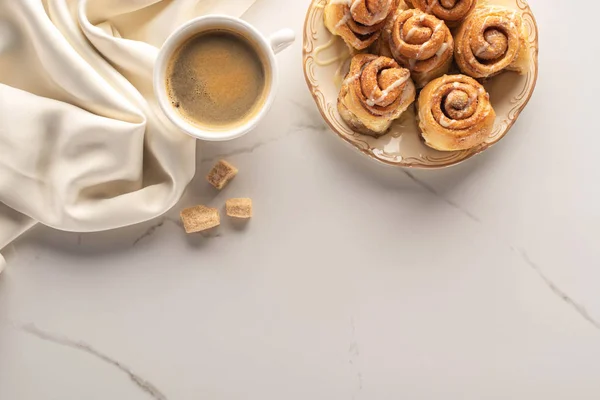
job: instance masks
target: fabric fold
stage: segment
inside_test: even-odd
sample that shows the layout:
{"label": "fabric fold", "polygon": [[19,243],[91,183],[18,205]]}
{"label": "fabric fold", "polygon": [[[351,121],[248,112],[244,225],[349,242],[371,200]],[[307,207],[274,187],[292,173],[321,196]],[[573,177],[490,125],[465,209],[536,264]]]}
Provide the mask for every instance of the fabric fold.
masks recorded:
{"label": "fabric fold", "polygon": [[240,17],[255,0],[0,0],[0,250],[37,222],[61,230],[84,232],[112,229],[145,221],[163,214],[176,204],[195,173],[196,141],[182,133],[162,114],[153,96],[152,77],[153,65],[160,47],[173,30],[188,20],[202,15],[220,12]]}

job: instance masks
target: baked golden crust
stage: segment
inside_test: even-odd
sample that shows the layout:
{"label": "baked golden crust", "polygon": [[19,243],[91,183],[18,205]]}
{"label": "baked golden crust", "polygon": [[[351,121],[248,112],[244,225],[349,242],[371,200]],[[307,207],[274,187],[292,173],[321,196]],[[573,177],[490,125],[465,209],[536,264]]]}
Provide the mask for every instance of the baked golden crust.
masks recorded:
{"label": "baked golden crust", "polygon": [[455,56],[457,64],[462,73],[475,78],[489,78],[505,70],[512,70],[520,73],[524,73],[527,63],[527,47],[525,37],[525,32],[521,13],[503,8],[490,6],[476,9],[465,21],[458,30],[455,37]]}
{"label": "baked golden crust", "polygon": [[207,207],[199,204],[198,206],[187,208],[180,212],[180,216],[186,233],[196,233],[211,229],[220,225],[220,215],[218,209]]}
{"label": "baked golden crust", "polygon": [[399,7],[396,13],[384,29],[383,40],[388,42],[390,51],[396,61],[411,71],[412,78],[418,88],[422,88],[430,81],[445,74],[449,71],[453,58],[454,44],[451,32],[442,20],[416,9],[406,9]]}
{"label": "baked golden crust", "polygon": [[474,10],[477,4],[477,0],[405,0],[407,4],[411,7],[417,8],[442,20],[444,20],[449,27],[456,27]]}
{"label": "baked golden crust", "polygon": [[431,82],[421,91],[418,101],[418,108],[419,126],[423,138],[428,146],[441,151],[452,151],[469,149],[482,144],[492,131],[496,115],[490,103],[489,95],[481,84],[472,78],[464,75],[446,75]]}
{"label": "baked golden crust", "polygon": [[219,190],[223,189],[238,173],[238,169],[226,161],[224,160],[219,160],[213,167],[209,173],[206,178],[209,183]]}
{"label": "baked golden crust", "polygon": [[249,198],[234,198],[226,200],[226,211],[227,215],[234,218],[247,219],[251,218],[253,213],[252,210],[252,200]]}
{"label": "baked golden crust", "polygon": [[326,26],[330,32],[341,37],[350,47],[359,50],[363,50],[369,47],[380,37],[381,31],[389,17],[397,7],[400,0],[329,0],[324,9],[324,21]]}
{"label": "baked golden crust", "polygon": [[416,89],[407,69],[403,68],[393,59],[369,54],[360,54],[353,57],[349,72],[344,81],[338,100],[338,110],[343,119],[357,132],[377,137],[386,133],[394,120],[400,117],[405,110],[414,102],[416,95]]}

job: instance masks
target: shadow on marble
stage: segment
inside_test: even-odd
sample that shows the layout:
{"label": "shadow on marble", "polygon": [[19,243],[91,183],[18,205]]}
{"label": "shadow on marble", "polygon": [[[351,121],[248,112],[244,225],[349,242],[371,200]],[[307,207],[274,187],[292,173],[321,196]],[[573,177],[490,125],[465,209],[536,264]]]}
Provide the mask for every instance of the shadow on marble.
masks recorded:
{"label": "shadow on marble", "polygon": [[455,209],[474,222],[481,222],[480,218],[471,211],[457,199],[472,186],[472,182],[484,171],[486,175],[492,175],[487,170],[492,169],[506,161],[506,149],[510,144],[508,140],[503,141],[492,149],[482,154],[453,167],[439,170],[429,170],[407,169],[385,165],[374,161],[360,154],[353,148],[338,138],[331,132],[326,131],[312,136],[315,150],[321,152],[321,156],[332,160],[333,167],[344,169],[343,173],[363,182],[364,187],[368,190],[385,193],[391,191],[416,196],[417,200],[410,203],[413,210],[423,216],[424,220],[436,223],[432,217],[439,214],[443,215],[440,205],[440,201]]}
{"label": "shadow on marble", "polygon": [[212,241],[219,240],[223,235],[222,228],[223,227],[219,226],[214,228],[207,231],[196,234],[185,235],[185,241],[190,248],[197,249],[201,249],[210,246]]}
{"label": "shadow on marble", "polygon": [[316,148],[328,153],[329,157],[333,157],[339,162],[343,164],[350,174],[379,183],[382,186],[387,188],[410,189],[414,187],[413,181],[424,179],[442,180],[451,186],[458,187],[462,181],[466,180],[476,167],[481,169],[481,165],[476,166],[477,161],[480,165],[484,162],[477,160],[483,157],[476,157],[457,166],[440,170],[421,170],[400,168],[379,163],[364,156],[330,132],[318,136]]}
{"label": "shadow on marble", "polygon": [[251,222],[251,217],[250,219],[246,219],[234,218],[227,217],[226,220],[226,224],[234,230],[234,231],[243,232],[247,231]]}
{"label": "shadow on marble", "polygon": [[41,225],[36,226],[33,230],[22,237],[27,241],[33,242],[43,250],[48,249],[67,252],[76,255],[84,255],[105,254],[109,252],[113,254],[126,253],[139,244],[147,236],[162,227],[163,222],[151,221],[139,225],[101,232],[91,233],[75,233],[58,231]]}
{"label": "shadow on marble", "polygon": [[[35,243],[38,253],[42,254],[48,251],[63,253],[76,257],[103,256],[107,254],[114,256],[129,253],[142,245],[163,229],[169,229],[180,232],[181,240],[185,240],[186,235],[177,216],[170,213],[154,220],[132,226],[107,231],[90,233],[76,233],[59,231],[42,225],[38,225],[18,239],[28,243]],[[19,250],[11,254],[11,258],[16,260],[21,258]]]}

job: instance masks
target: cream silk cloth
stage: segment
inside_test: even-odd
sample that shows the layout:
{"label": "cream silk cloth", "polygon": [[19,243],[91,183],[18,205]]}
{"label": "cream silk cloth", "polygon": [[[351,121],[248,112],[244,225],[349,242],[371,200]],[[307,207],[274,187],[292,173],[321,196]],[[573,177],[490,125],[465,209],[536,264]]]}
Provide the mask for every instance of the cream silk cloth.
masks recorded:
{"label": "cream silk cloth", "polygon": [[[142,222],[159,216],[175,205],[195,173],[196,141],[178,130],[163,116],[153,96],[152,79],[153,64],[159,48],[171,32],[187,20],[210,13],[220,13],[241,16],[256,0],[0,0],[0,250],[37,222],[61,230],[83,232],[105,230]],[[0,271],[6,263],[0,255]]]}

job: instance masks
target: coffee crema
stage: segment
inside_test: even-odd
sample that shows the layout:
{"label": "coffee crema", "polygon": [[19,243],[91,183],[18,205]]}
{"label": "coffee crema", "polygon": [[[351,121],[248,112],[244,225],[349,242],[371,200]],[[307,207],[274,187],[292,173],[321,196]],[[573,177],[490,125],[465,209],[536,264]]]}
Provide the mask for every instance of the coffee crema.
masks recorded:
{"label": "coffee crema", "polygon": [[268,90],[268,72],[258,51],[250,41],[238,34],[225,30],[211,30],[192,37],[182,44],[174,53],[167,67],[166,82],[167,93],[174,108],[189,122],[202,128],[222,130],[243,124],[255,115],[265,103]]}

